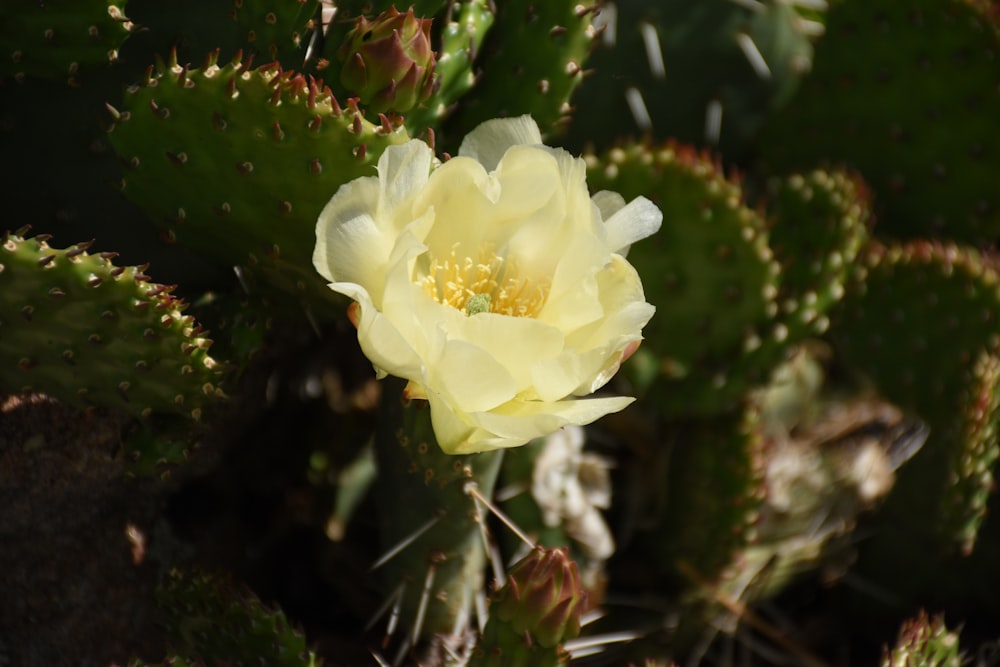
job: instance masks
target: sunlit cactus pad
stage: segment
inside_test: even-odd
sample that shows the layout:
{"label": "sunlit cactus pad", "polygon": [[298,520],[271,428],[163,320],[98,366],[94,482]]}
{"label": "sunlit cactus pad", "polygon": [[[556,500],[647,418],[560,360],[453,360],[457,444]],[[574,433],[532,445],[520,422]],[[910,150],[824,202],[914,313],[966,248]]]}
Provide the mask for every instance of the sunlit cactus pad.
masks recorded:
{"label": "sunlit cactus pad", "polygon": [[[636,144],[610,150],[605,155],[588,157],[588,180],[593,190],[608,189],[620,192],[627,198],[643,195],[653,199],[664,211],[664,224],[656,235],[633,246],[628,258],[642,276],[647,297],[658,309],[644,333],[646,340],[632,367],[646,364],[651,369],[637,373],[643,386],[657,377],[676,382],[665,394],[662,409],[674,413],[688,410],[709,413],[733,407],[750,383],[764,381],[776,356],[774,343],[786,344],[787,331],[774,320],[779,308],[780,269],[768,244],[767,224],[760,213],[746,205],[740,184],[726,178],[710,157],[670,143],[659,148]],[[750,353],[763,356],[764,361],[737,374],[731,367]],[[677,390],[682,381],[686,390]]]}
{"label": "sunlit cactus pad", "polygon": [[143,85],[129,88],[122,110],[112,110],[116,122],[109,138],[126,165],[122,192],[141,206],[170,242],[186,245],[215,260],[232,265],[271,263],[291,272],[291,290],[303,280],[323,284],[310,268],[316,221],[321,209],[341,184],[360,176],[374,175],[374,166],[383,148],[407,140],[404,129],[387,119],[377,126],[363,118],[353,101],[342,106],[320,82],[272,64],[253,70],[238,58],[220,67],[211,56],[200,69],[189,68],[174,61],[151,70]]}
{"label": "sunlit cactus pad", "polygon": [[222,369],[208,353],[210,343],[191,316],[184,315],[186,304],[170,294],[174,287],[155,284],[144,272],[145,267],[117,267],[112,263],[113,253],[87,254],[88,243],[61,249],[49,248],[43,236],[29,238],[7,233],[0,248],[0,293],[3,304],[0,317],[0,391],[15,393],[28,390],[42,392],[77,405],[111,407],[143,418],[158,414],[178,414],[200,420],[204,408],[224,396],[219,386]]}

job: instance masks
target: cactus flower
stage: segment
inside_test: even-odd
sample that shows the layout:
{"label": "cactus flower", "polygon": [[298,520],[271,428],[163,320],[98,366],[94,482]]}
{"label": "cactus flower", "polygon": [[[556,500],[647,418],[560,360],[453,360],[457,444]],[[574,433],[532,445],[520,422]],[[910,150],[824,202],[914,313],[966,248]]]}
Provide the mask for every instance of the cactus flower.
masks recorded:
{"label": "cactus flower", "polygon": [[630,244],[658,230],[662,213],[641,196],[627,204],[621,196],[610,192],[587,193],[585,163],[562,150],[544,146],[534,120],[524,117],[486,121],[465,138],[457,156],[435,167],[432,148],[418,140],[387,148],[379,158],[377,176],[359,178],[340,187],[319,217],[314,265],[334,290],[353,299],[352,314],[362,349],[381,377],[389,373],[408,380],[407,397],[429,401],[435,437],[445,453],[464,454],[520,445],[570,424],[586,424],[630,404],[629,397],[589,397],[614,375],[622,361],[635,350],[654,307],[645,302],[641,280],[624,256]]}
{"label": "cactus flower", "polygon": [[506,585],[498,591],[491,608],[500,620],[510,624],[519,636],[528,633],[533,641],[546,648],[554,647],[566,640],[575,638],[580,632],[581,617],[586,605],[587,594],[583,588],[576,563],[569,557],[567,548],[549,549],[537,547],[515,564],[509,572]]}
{"label": "cactus flower", "polygon": [[361,16],[338,51],[338,57],[343,64],[339,79],[347,89],[357,95],[367,107],[376,112],[392,111],[405,112],[428,98],[433,92],[436,66],[435,55],[430,43],[431,19],[416,19],[412,6],[405,15],[391,7],[371,21]]}

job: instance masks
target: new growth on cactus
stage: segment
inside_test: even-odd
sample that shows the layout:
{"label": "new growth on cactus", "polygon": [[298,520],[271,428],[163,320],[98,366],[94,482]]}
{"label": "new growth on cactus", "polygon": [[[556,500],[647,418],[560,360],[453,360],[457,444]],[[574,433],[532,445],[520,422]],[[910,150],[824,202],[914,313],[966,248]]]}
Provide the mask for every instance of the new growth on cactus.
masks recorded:
{"label": "new growth on cactus", "polygon": [[404,5],[385,0],[11,0],[0,7],[0,140],[3,144],[5,222],[0,232],[0,628],[0,663],[59,665],[252,664],[429,667],[682,665],[938,666],[994,664],[1000,625],[996,472],[1000,450],[1000,276],[997,258],[1000,95],[1000,12],[985,0],[420,0]]}

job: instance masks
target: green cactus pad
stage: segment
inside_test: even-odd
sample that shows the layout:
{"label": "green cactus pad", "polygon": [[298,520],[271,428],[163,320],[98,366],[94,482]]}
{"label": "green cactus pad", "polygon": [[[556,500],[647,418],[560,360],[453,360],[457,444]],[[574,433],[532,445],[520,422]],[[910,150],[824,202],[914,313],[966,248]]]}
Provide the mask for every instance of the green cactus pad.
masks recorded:
{"label": "green cactus pad", "polygon": [[466,94],[458,114],[450,117],[449,136],[461,137],[485,120],[503,116],[532,115],[544,135],[556,134],[569,120],[569,98],[583,78],[583,68],[593,42],[595,31],[592,24],[594,6],[586,6],[572,0],[551,0],[543,3],[530,0],[512,0],[498,5],[495,24],[478,59],[484,69],[473,90]]}
{"label": "green cactus pad", "polygon": [[843,297],[856,257],[867,239],[871,215],[868,191],[857,177],[843,172],[815,170],[806,174],[798,174],[772,182],[768,196],[767,214],[771,222],[770,241],[775,257],[782,267],[782,283],[779,299],[783,321],[792,332],[790,336],[825,334],[829,326],[828,310]]}
{"label": "green cactus pad", "polygon": [[[158,592],[158,601],[167,618],[168,632],[178,655],[167,659],[165,665],[203,664],[208,665],[237,664],[264,664],[285,667],[316,667],[320,662],[307,647],[305,636],[292,626],[281,611],[269,609],[249,590],[224,578],[204,574],[182,575],[173,570]],[[133,666],[146,664],[133,661]]]}
{"label": "green cactus pad", "polygon": [[570,137],[574,145],[605,144],[624,134],[649,134],[660,140],[672,138],[683,142],[720,149],[730,159],[742,154],[770,112],[788,99],[811,64],[812,46],[808,27],[820,24],[804,21],[797,4],[767,0],[751,3],[722,0],[664,0],[654,3],[637,0],[620,0],[598,17],[607,26],[588,65],[596,74],[586,79],[573,100],[575,106],[588,111],[573,120]]}
{"label": "green cactus pad", "polygon": [[[759,428],[757,411],[750,407],[741,417],[718,417],[710,423],[704,422],[677,427],[670,435],[669,451],[661,454],[667,468],[666,481],[660,479],[656,488],[666,489],[661,500],[664,510],[657,520],[657,529],[649,536],[656,563],[661,571],[685,588],[692,583],[685,570],[694,569],[702,579],[714,580],[732,566],[734,555],[756,540],[754,527],[760,505],[765,495],[765,441]],[[659,468],[654,464],[646,474],[653,474]]]}
{"label": "green cactus pad", "polygon": [[486,556],[483,542],[484,512],[467,490],[473,484],[484,498],[491,498],[502,458],[503,450],[460,456],[445,454],[438,445],[431,424],[430,411],[424,401],[414,401],[404,407],[401,400],[403,382],[388,377],[383,394],[380,423],[375,442],[378,477],[374,488],[378,507],[382,548],[390,555],[399,544],[407,546],[379,566],[385,591],[399,615],[398,623],[403,635],[400,641],[401,650],[408,650],[434,634],[461,634],[471,626],[473,603],[476,596],[484,593]]}
{"label": "green cactus pad", "polygon": [[[981,514],[983,471],[988,471],[997,457],[993,446],[985,446],[982,440],[992,427],[990,417],[974,413],[993,404],[990,364],[976,369],[983,353],[993,354],[998,344],[996,329],[1000,318],[1000,278],[987,259],[973,249],[923,242],[914,242],[904,245],[872,245],[864,258],[865,278],[845,298],[832,332],[846,363],[867,373],[887,398],[922,417],[932,429],[928,446],[902,474],[889,504],[902,512],[936,516],[935,527],[961,544],[971,544],[970,521]],[[957,497],[964,497],[968,505],[962,509],[953,505]]]}
{"label": "green cactus pad", "polygon": [[142,267],[115,267],[112,253],[88,254],[84,243],[61,250],[48,247],[44,236],[26,238],[7,233],[0,248],[0,292],[3,302],[0,318],[1,391],[11,393],[33,389],[76,405],[110,407],[143,418],[159,414],[181,415],[198,420],[203,410],[224,397],[219,386],[222,369],[208,353],[211,341],[204,337],[192,317],[182,314],[187,305],[171,295],[172,287],[152,283]]}
{"label": "green cactus pad", "polygon": [[644,331],[645,342],[628,367],[641,389],[657,376],[666,382],[657,398],[668,413],[711,413],[732,407],[752,383],[763,382],[787,341],[787,332],[772,319],[778,314],[779,268],[772,255],[763,218],[744,204],[741,186],[725,178],[710,159],[687,148],[669,144],[656,150],[639,144],[612,150],[599,158],[588,157],[588,182],[592,190],[606,189],[620,192],[627,200],[644,194],[654,200],[664,213],[663,226],[656,235],[632,247],[628,257],[642,278],[647,300],[657,305],[657,312]]}
{"label": "green cactus pad", "polygon": [[268,61],[292,62],[297,55],[300,60],[312,31],[317,28],[313,24],[316,11],[320,4],[319,0],[234,0],[231,18],[235,21],[247,47],[258,52]]}
{"label": "green cactus pad", "polygon": [[917,617],[906,621],[900,629],[898,638],[894,647],[883,651],[881,667],[959,667],[967,663],[959,650],[959,637],[957,632],[949,631],[941,615],[930,619],[925,612],[921,612]]}
{"label": "green cactus pad", "polygon": [[460,97],[472,87],[476,80],[473,67],[481,46],[494,22],[493,3],[488,0],[463,0],[452,4],[441,32],[437,71],[439,78],[438,90],[427,103],[408,112],[405,119],[406,125],[412,135],[416,135],[441,121]]}
{"label": "green cactus pad", "polygon": [[182,244],[220,262],[251,267],[263,283],[280,290],[329,292],[312,266],[316,219],[323,207],[341,185],[360,176],[374,176],[377,159],[386,146],[406,141],[405,130],[387,120],[377,127],[364,119],[353,103],[343,110],[322,83],[271,65],[251,70],[238,59],[220,67],[211,56],[201,69],[190,69],[173,61],[150,72],[144,84],[127,90],[123,110],[113,112],[116,121],[109,138],[126,165],[122,188],[125,195],[143,207],[168,241]]}
{"label": "green cactus pad", "polygon": [[0,77],[12,76],[19,80],[27,76],[35,76],[77,84],[81,68],[105,65],[118,59],[117,51],[130,33],[132,25],[125,16],[124,9],[127,0],[49,0],[42,2],[35,0],[6,0],[0,7]]}
{"label": "green cactus pad", "polygon": [[957,441],[962,445],[953,451],[950,469],[954,471],[944,492],[943,511],[945,525],[958,527],[958,536],[964,553],[972,552],[981,525],[987,515],[987,503],[995,488],[993,470],[1000,455],[997,428],[1000,417],[1000,358],[990,353],[981,353],[970,373],[971,379],[961,406],[960,429]]}
{"label": "green cactus pad", "polygon": [[1000,138],[996,131],[996,120],[1000,115],[1000,96],[995,95],[1000,78],[1000,33],[987,6],[959,0],[924,0],[899,4],[892,0],[842,0],[830,5],[826,35],[817,47],[814,68],[794,99],[771,119],[762,144],[765,159],[773,169],[802,169],[820,162],[843,163],[859,171],[876,192],[877,233],[890,238],[947,237],[963,244],[991,243],[1000,233],[1000,200],[996,186],[1000,160]]}

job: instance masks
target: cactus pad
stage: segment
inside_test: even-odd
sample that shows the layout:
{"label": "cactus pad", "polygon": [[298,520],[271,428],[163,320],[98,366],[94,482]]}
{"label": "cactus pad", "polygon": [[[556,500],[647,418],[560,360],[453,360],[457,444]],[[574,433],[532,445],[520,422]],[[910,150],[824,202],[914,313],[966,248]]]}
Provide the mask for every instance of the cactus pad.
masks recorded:
{"label": "cactus pad", "polygon": [[479,58],[484,70],[474,89],[467,94],[459,116],[453,116],[449,131],[460,137],[485,120],[501,116],[532,115],[544,135],[556,133],[569,119],[569,98],[583,78],[583,67],[591,48],[595,32],[592,23],[593,7],[569,0],[538,2],[527,0],[512,0],[498,5],[496,20],[490,34],[499,36],[495,39],[487,39]]}
{"label": "cactus pad", "polygon": [[1000,117],[1000,99],[995,92],[1000,79],[1000,32],[995,28],[999,18],[986,5],[958,0],[899,3],[892,0],[842,0],[830,5],[825,38],[817,46],[814,69],[792,101],[770,120],[763,145],[765,157],[773,168],[800,169],[819,162],[844,163],[859,171],[877,192],[878,234],[898,239],[941,235],[963,243],[992,242],[1000,233],[1000,201],[997,197],[996,175],[1000,166],[1000,140],[995,130],[995,119]]}
{"label": "cactus pad", "polygon": [[[865,257],[866,280],[846,296],[835,330],[835,339],[849,365],[864,370],[889,399],[921,416],[932,427],[929,446],[900,479],[896,505],[908,513],[921,506],[923,512],[952,518],[936,526],[961,544],[970,545],[969,521],[982,513],[982,491],[988,487],[981,471],[988,471],[996,459],[996,451],[983,440],[994,427],[990,407],[995,400],[993,365],[981,356],[995,353],[998,343],[996,329],[1000,316],[1000,278],[987,258],[972,249],[922,242],[896,246],[872,245]],[[953,502],[962,496],[969,505],[959,510]]]}
{"label": "cactus pad", "polygon": [[[635,372],[645,363],[655,377],[669,381],[664,387],[662,409],[674,414],[690,410],[705,414],[732,407],[751,383],[763,382],[785,343],[788,335],[772,320],[778,312],[779,266],[773,259],[763,218],[744,204],[741,186],[725,178],[709,158],[690,149],[669,144],[656,150],[639,144],[612,150],[600,159],[589,157],[588,182],[594,190],[607,189],[620,192],[626,199],[640,195],[651,197],[663,210],[665,221],[657,234],[630,250],[629,260],[642,276],[647,298],[657,305],[657,312],[644,330],[645,342],[630,367]],[[639,378],[637,384],[644,385],[653,379]]]}
{"label": "cactus pad", "polygon": [[221,398],[221,368],[207,352],[211,342],[204,337],[192,317],[182,314],[187,305],[170,294],[173,288],[152,283],[141,267],[116,267],[111,261],[113,254],[89,255],[85,243],[61,250],[50,248],[43,237],[26,238],[8,233],[0,247],[0,291],[4,301],[0,317],[0,352],[3,358],[2,391],[14,393],[29,390],[43,392],[76,405],[112,407],[142,418],[157,414],[179,414],[198,420],[204,409]]}
{"label": "cactus pad", "polygon": [[340,185],[360,176],[373,175],[375,163],[384,147],[407,140],[404,130],[386,120],[378,127],[365,120],[352,102],[344,110],[321,83],[273,65],[251,70],[238,59],[220,67],[211,56],[201,69],[190,69],[174,61],[150,71],[144,85],[128,89],[123,110],[112,112],[117,120],[109,138],[126,165],[122,186],[124,194],[144,208],[169,242],[177,242],[225,264],[254,266],[279,289],[298,291],[310,285],[326,288],[311,266],[316,220],[322,208]]}
{"label": "cactus pad", "polygon": [[117,50],[129,35],[132,25],[124,15],[125,0],[58,0],[42,2],[35,0],[8,0],[0,8],[0,77],[12,76],[21,81],[26,75],[65,81],[72,84],[77,84],[80,68],[105,65],[118,59]]}

